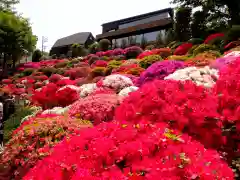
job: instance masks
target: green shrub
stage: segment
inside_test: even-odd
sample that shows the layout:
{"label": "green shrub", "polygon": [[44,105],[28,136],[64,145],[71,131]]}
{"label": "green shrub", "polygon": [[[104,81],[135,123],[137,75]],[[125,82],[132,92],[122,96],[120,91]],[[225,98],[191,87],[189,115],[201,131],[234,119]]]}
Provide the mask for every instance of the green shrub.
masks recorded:
{"label": "green shrub", "polygon": [[90,75],[92,79],[99,76],[105,76],[106,68],[104,67],[96,67],[91,71]]}
{"label": "green shrub", "polygon": [[110,57],[104,56],[100,57],[100,61],[101,60],[107,61],[110,60]]}
{"label": "green shrub", "polygon": [[22,72],[23,76],[28,76],[32,74],[32,73],[36,70],[32,68],[28,68],[26,69]]}
{"label": "green shrub", "polygon": [[217,37],[219,38],[214,38],[213,40],[208,43],[208,44],[216,46],[219,50],[220,48],[220,51],[223,51],[225,43],[225,37]]}
{"label": "green shrub", "polygon": [[87,51],[82,45],[78,44],[73,44],[71,47],[72,54],[71,52],[72,56],[73,57],[86,56],[87,55]]}
{"label": "green shrub", "polygon": [[79,60],[75,58],[76,59],[72,59],[70,62],[73,64],[78,64],[80,61]]}
{"label": "green shrub", "polygon": [[206,44],[202,44],[200,45],[195,49],[193,51],[193,55],[195,56],[200,53],[211,50],[217,50],[217,47],[213,45]]}
{"label": "green shrub", "polygon": [[109,62],[107,66],[109,68],[117,68],[118,67],[123,63],[120,61],[113,60]]}
{"label": "green shrub", "polygon": [[94,54],[99,51],[99,43],[97,42],[92,43],[94,44],[89,45],[88,49],[89,51],[89,53]]}
{"label": "green shrub", "polygon": [[46,68],[41,68],[40,67],[39,72],[43,72],[44,74],[45,75],[49,77],[53,74],[57,72],[57,69],[52,67],[44,67]]}
{"label": "green shrub", "polygon": [[200,45],[193,45],[192,48],[190,48],[189,52],[188,50],[188,55],[192,55],[194,50]]}
{"label": "green shrub", "polygon": [[57,68],[62,68],[67,66],[69,62],[70,61],[63,61],[65,62],[60,62],[55,65],[54,67]]}
{"label": "green shrub", "polygon": [[194,45],[198,45],[203,43],[203,39],[199,38],[193,38],[189,40],[188,41],[188,42],[193,44]]}
{"label": "green shrub", "polygon": [[228,42],[235,41],[240,39],[240,25],[236,25],[232,26],[231,30],[230,28],[226,35],[226,42]]}
{"label": "green shrub", "polygon": [[175,49],[183,43],[181,42],[176,42],[169,48],[174,49]]}
{"label": "green shrub", "polygon": [[147,56],[142,59],[139,63],[140,67],[144,68],[145,70],[147,68],[154,63],[158,61],[161,61],[162,60],[161,56],[157,55],[149,55],[151,56]]}
{"label": "green shrub", "polygon": [[42,55],[41,51],[37,49],[38,50],[35,50],[32,56],[32,62],[39,62],[42,56]]}
{"label": "green shrub", "polygon": [[155,48],[155,46],[153,45],[149,45],[147,46],[146,46],[145,50],[151,50]]}
{"label": "green shrub", "polygon": [[171,48],[177,41],[173,41],[171,42],[167,45],[167,47]]}
{"label": "green shrub", "polygon": [[122,62],[121,61],[113,60],[109,62],[106,69],[105,74],[106,75],[110,75],[112,72],[112,70],[117,68],[121,66],[122,64]]}
{"label": "green shrub", "polygon": [[106,51],[110,48],[111,42],[107,39],[103,39],[99,41],[99,46],[101,51]]}
{"label": "green shrub", "polygon": [[168,60],[174,60],[185,61],[191,57],[186,56],[174,55],[171,56],[170,57],[169,55]]}
{"label": "green shrub", "polygon": [[63,75],[65,73],[65,69],[60,69],[62,68],[58,69],[57,68],[56,74]]}
{"label": "green shrub", "polygon": [[29,107],[24,107],[18,106],[15,112],[15,113],[10,116],[4,123],[4,142],[7,142],[11,137],[13,131],[17,128],[18,128],[21,123],[21,120],[25,117],[29,115],[33,114],[34,110]]}
{"label": "green shrub", "polygon": [[88,62],[90,65],[95,62],[95,61],[100,60],[98,56],[94,55],[93,55],[89,58]]}
{"label": "green shrub", "polygon": [[116,56],[111,56],[110,59],[119,61],[124,60],[127,58],[123,55],[118,55]]}

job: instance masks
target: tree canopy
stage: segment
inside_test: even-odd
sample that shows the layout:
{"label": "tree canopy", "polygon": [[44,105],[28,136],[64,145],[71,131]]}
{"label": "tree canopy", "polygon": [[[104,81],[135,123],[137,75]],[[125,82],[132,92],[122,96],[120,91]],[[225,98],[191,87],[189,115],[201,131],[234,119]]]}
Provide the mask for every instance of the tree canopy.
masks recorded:
{"label": "tree canopy", "polygon": [[19,0],[0,0],[0,10],[11,9],[12,6],[19,3]]}
{"label": "tree canopy", "polygon": [[240,1],[238,0],[173,0],[172,3],[177,4],[181,6],[194,8],[199,7],[201,7],[203,11],[204,12],[210,16],[212,18],[217,18],[219,19],[223,17],[228,18],[229,20],[230,25],[239,24],[240,24]]}
{"label": "tree canopy", "polygon": [[[3,54],[5,58],[7,57],[11,57],[13,61],[17,60],[20,56],[24,54],[26,51],[31,52],[34,50],[37,42],[37,37],[33,35],[31,26],[30,25],[28,19],[26,19],[10,11],[6,10],[4,11],[0,11],[0,54]],[[6,61],[6,59],[3,60]]]}

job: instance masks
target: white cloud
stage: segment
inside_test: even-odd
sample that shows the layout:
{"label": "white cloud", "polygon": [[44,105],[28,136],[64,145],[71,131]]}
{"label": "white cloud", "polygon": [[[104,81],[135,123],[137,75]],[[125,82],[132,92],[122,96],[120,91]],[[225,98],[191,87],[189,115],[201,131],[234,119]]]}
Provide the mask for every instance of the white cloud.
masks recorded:
{"label": "white cloud", "polygon": [[146,13],[157,10],[163,9],[169,7],[169,0],[149,0],[145,1],[133,0],[123,0],[119,1],[113,0],[101,0],[103,1],[95,0],[29,0],[20,0],[21,2],[16,7],[17,11],[23,14],[23,16],[29,18],[32,24],[33,32],[37,35],[39,39],[38,44],[38,48],[42,47],[41,46],[41,37],[45,35],[48,39],[48,42],[46,44],[48,51],[56,40],[62,37],[70,35],[74,33],[88,31],[92,32],[94,36],[101,33],[101,24],[108,22],[141,14]]}

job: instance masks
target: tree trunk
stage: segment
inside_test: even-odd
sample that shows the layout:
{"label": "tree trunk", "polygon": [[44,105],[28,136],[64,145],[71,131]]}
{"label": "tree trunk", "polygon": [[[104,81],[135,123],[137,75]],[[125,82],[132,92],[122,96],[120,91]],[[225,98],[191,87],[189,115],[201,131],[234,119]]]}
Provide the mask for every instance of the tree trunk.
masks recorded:
{"label": "tree trunk", "polygon": [[7,54],[5,52],[3,55],[3,60],[2,69],[1,78],[5,78],[4,77],[6,70]]}

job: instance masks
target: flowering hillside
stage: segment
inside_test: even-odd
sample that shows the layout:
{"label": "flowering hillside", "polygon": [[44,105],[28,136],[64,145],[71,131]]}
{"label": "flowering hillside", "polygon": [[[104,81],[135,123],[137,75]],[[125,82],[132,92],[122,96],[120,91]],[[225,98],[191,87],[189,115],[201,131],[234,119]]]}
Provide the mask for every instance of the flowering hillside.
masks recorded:
{"label": "flowering hillside", "polygon": [[211,35],[201,44],[183,43],[173,48],[168,47],[144,51],[140,47],[134,46],[123,49],[110,50],[73,59],[46,60],[38,62],[31,62],[19,65],[17,74],[2,81],[3,86],[1,90],[14,96],[17,101],[24,101],[25,106],[36,109],[32,114],[23,118],[18,128],[13,130],[11,138],[5,145],[0,158],[0,179],[46,180],[123,180],[127,179],[142,180],[153,180],[157,179],[166,180],[182,180],[189,179],[212,180],[232,180],[237,178],[239,174],[240,158],[240,52],[228,47],[224,53],[208,43],[219,36]]}

